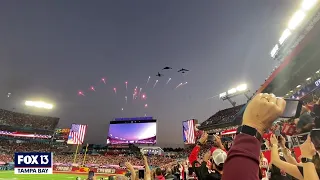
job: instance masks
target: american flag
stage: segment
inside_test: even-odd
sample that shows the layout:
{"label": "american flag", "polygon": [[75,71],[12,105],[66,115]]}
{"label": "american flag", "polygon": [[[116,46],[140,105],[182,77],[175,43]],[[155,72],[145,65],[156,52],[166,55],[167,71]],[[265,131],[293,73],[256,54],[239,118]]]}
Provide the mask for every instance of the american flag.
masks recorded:
{"label": "american flag", "polygon": [[184,133],[186,141],[185,143],[190,144],[194,144],[195,142],[195,133],[194,120],[189,120],[185,122],[184,123]]}
{"label": "american flag", "polygon": [[84,140],[84,136],[85,136],[87,125],[76,124],[72,124],[72,125],[69,136],[68,141],[69,141],[68,144],[82,144]]}

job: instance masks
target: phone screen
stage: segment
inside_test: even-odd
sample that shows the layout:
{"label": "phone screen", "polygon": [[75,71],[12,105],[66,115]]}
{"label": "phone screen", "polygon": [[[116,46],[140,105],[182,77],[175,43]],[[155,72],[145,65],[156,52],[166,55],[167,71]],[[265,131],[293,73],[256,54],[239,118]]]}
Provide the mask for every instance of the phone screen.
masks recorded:
{"label": "phone screen", "polygon": [[302,102],[298,100],[292,99],[285,99],[286,103],[286,106],[284,112],[281,117],[282,118],[297,118],[301,115],[300,114],[302,107]]}
{"label": "phone screen", "polygon": [[312,141],[314,145],[317,150],[320,149],[320,129],[313,129],[310,134],[311,140]]}
{"label": "phone screen", "polygon": [[120,168],[121,167],[125,167],[125,164],[123,163],[119,163]]}
{"label": "phone screen", "polygon": [[206,139],[210,142],[214,142],[215,140],[214,136],[215,137],[213,134],[211,134],[207,136],[209,137]]}

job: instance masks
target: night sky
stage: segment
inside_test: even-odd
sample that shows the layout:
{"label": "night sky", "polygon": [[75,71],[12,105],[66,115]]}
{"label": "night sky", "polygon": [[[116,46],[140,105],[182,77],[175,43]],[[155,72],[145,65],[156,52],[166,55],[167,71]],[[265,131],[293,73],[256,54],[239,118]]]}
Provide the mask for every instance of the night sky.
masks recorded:
{"label": "night sky", "polygon": [[[196,0],[166,0],[152,1],[148,0],[132,1],[124,0],[102,1],[71,1],[60,0],[52,1],[32,0],[26,1],[2,0],[0,8],[0,80],[1,88],[0,107],[5,109],[61,117],[59,127],[70,127],[71,123],[81,123],[89,125],[85,141],[102,144],[106,142],[109,121],[116,117],[134,117],[147,115],[155,117],[158,121],[158,141],[160,146],[177,146],[182,144],[182,121],[193,118],[203,121],[217,111],[232,106],[227,102],[216,99],[205,100],[245,81],[253,92],[260,86],[271,72],[276,64],[269,55],[271,50],[285,28],[290,17],[298,7],[301,1],[281,0]],[[29,109],[23,106],[23,102],[28,99],[41,99],[55,104],[55,108],[51,111]],[[131,100],[134,86],[142,87],[147,96],[146,100]],[[164,66],[171,66],[173,70],[163,71],[164,77],[156,78],[155,76]],[[183,75],[176,72],[180,68],[190,69],[189,73]],[[85,91],[85,97],[76,95],[79,90]],[[185,82],[189,83],[174,90],[177,85]],[[91,85],[95,86],[96,92],[88,91]],[[239,104],[246,101],[241,97],[236,99]],[[103,76],[107,79],[106,85],[100,81]],[[170,76],[172,80],[168,85],[164,84]],[[160,80],[156,87],[152,88],[156,79]],[[149,84],[144,88],[149,75],[151,78]],[[124,81],[128,81],[128,90],[125,89]],[[126,94],[128,98],[128,104],[124,104]],[[112,90],[117,87],[117,96]],[[12,93],[9,99],[7,93]],[[148,108],[143,107],[147,102]]]}

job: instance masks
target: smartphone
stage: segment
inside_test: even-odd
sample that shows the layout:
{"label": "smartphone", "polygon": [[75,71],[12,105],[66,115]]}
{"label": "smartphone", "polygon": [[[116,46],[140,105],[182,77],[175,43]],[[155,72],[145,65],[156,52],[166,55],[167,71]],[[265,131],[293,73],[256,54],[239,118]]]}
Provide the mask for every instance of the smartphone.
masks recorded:
{"label": "smartphone", "polygon": [[319,150],[320,148],[320,129],[315,129],[311,130],[310,134],[311,140],[317,150]]}
{"label": "smartphone", "polygon": [[279,129],[276,129],[274,133],[277,138],[280,144],[280,142],[281,138],[280,140],[281,134],[281,133]]}
{"label": "smartphone", "polygon": [[300,115],[303,103],[302,101],[294,99],[285,99],[286,103],[286,106],[284,111],[282,115],[282,116],[279,117],[281,118],[298,118]]}
{"label": "smartphone", "polygon": [[88,179],[91,180],[93,179],[94,175],[94,171],[89,171],[88,175]]}
{"label": "smartphone", "polygon": [[215,140],[215,135],[213,134],[208,134],[208,136],[207,141],[212,142],[216,141]]}
{"label": "smartphone", "polygon": [[120,168],[121,167],[125,167],[125,164],[123,163],[119,163]]}

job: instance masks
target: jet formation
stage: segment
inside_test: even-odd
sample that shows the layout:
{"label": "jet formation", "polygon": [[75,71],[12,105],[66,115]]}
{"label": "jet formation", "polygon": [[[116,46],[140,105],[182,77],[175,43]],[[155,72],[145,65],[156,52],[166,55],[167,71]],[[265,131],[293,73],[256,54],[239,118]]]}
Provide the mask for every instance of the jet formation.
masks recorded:
{"label": "jet formation", "polygon": [[[184,68],[182,68],[177,71],[178,72],[183,74],[189,72],[189,70]],[[161,71],[166,70],[171,70],[174,68],[167,66],[161,69],[163,70]],[[156,76],[159,77],[163,77],[164,75],[165,74],[161,74],[159,71]]]}

